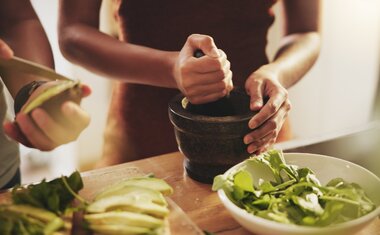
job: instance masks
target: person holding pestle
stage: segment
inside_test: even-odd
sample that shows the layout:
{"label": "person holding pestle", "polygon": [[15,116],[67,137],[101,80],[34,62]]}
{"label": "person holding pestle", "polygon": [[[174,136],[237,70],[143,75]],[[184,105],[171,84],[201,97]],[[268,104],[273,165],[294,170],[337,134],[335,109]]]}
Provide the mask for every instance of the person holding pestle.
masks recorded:
{"label": "person holding pestle", "polygon": [[[247,0],[238,1],[222,0],[203,1],[199,0],[184,1],[166,0],[156,1],[148,0],[134,1],[122,0],[114,1],[115,16],[119,25],[120,33],[118,40],[99,31],[99,11],[102,0],[61,0],[60,7],[59,37],[61,51],[68,60],[91,71],[117,81],[113,93],[105,136],[104,155],[98,166],[106,166],[176,151],[177,147],[172,126],[168,118],[167,109],[168,102],[179,90],[194,104],[208,103],[224,97],[232,89],[232,85],[244,88],[251,99],[250,108],[258,113],[249,121],[249,126],[252,131],[244,137],[248,152],[257,154],[269,148],[273,143],[291,138],[291,132],[286,118],[291,107],[287,89],[299,81],[315,62],[320,51],[319,19],[319,0],[288,0],[278,1],[283,5],[285,14],[284,35],[281,45],[272,61],[268,60],[265,50],[267,43],[267,33],[275,18],[272,8],[277,1]],[[201,49],[206,55],[197,59],[193,55],[194,51]]]}

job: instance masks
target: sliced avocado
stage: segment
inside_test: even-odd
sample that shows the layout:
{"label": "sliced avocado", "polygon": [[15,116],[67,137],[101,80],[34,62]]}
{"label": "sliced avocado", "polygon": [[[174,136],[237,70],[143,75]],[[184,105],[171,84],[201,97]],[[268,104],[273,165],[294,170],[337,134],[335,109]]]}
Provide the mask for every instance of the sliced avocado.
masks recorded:
{"label": "sliced avocado", "polygon": [[122,181],[110,186],[96,196],[96,200],[99,198],[103,198],[104,196],[102,195],[109,195],[113,193],[111,192],[117,191],[124,187],[129,186],[138,186],[150,189],[159,191],[165,195],[169,195],[173,193],[173,191],[172,187],[163,180],[162,179],[147,177],[135,177],[137,178],[132,178]]}
{"label": "sliced avocado", "polygon": [[[79,81],[60,81],[60,82],[53,86],[48,88],[45,90],[40,94],[33,99],[29,101],[22,107],[21,112],[26,114],[45,103],[46,102],[56,96],[57,96],[62,93],[69,90],[73,90],[67,95],[70,95],[76,98],[81,96],[81,94],[76,94],[81,91],[78,85],[79,85]],[[78,89],[73,89],[76,88]]]}
{"label": "sliced avocado", "polygon": [[144,213],[162,218],[169,214],[169,211],[167,207],[153,203],[149,198],[143,197],[137,197],[129,195],[122,196],[112,196],[101,199],[94,202],[87,207],[87,212],[92,213],[100,213],[109,211],[114,210],[122,210],[126,211]]}
{"label": "sliced avocado", "polygon": [[128,195],[136,197],[142,197],[150,199],[153,202],[162,205],[167,205],[167,203],[164,197],[159,191],[153,190],[149,188],[139,186],[131,185],[126,185],[126,186],[107,191],[99,195],[95,198],[95,201],[111,196],[117,196]]}
{"label": "sliced avocado", "polygon": [[110,212],[101,213],[95,214],[88,214],[84,216],[85,220],[92,225],[107,225],[105,224],[114,225],[125,225],[141,227],[152,229],[157,228],[163,225],[164,221],[148,215],[138,213],[121,211],[112,211]]}
{"label": "sliced avocado", "polygon": [[124,225],[116,225],[112,224],[114,225],[90,225],[90,229],[98,233],[106,235],[131,235],[148,234],[152,234],[153,231],[147,228],[139,227]]}
{"label": "sliced avocado", "polygon": [[169,220],[170,219],[166,218],[164,220],[164,225],[159,227],[155,229],[153,234],[160,235],[169,235],[171,234],[170,229]]}

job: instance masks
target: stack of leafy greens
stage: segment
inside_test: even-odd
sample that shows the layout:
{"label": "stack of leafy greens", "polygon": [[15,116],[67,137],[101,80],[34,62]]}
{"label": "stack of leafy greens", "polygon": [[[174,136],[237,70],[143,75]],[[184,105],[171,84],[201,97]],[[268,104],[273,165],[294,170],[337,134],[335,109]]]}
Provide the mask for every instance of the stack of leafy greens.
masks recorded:
{"label": "stack of leafy greens", "polygon": [[38,235],[59,234],[56,231],[69,227],[60,216],[64,215],[69,210],[71,210],[70,205],[78,191],[83,188],[83,183],[79,172],[75,172],[68,177],[64,176],[48,182],[44,180],[40,183],[34,185],[30,185],[26,187],[17,187],[12,190],[12,204],[8,204],[0,205],[0,235],[11,235],[15,234],[20,235]]}
{"label": "stack of leafy greens", "polygon": [[271,150],[256,157],[246,160],[246,164],[258,164],[270,169],[273,176],[273,181],[265,181],[259,178],[257,186],[254,182],[250,173],[243,168],[227,176],[221,175],[215,177],[213,187],[214,191],[222,188],[231,201],[248,212],[263,218],[287,224],[295,224],[309,226],[324,226],[341,223],[347,221],[360,217],[370,212],[376,208],[375,204],[367,197],[363,189],[357,184],[353,183],[349,183],[340,178],[332,179],[326,186],[322,186],[313,172],[308,168],[299,168],[294,165],[286,165],[282,152],[277,150]]}

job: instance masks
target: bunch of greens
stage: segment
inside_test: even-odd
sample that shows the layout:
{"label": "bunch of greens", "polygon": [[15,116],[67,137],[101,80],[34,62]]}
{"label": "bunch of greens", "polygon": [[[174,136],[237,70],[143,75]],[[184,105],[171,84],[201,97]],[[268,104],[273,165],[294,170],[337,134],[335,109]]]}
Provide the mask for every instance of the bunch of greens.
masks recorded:
{"label": "bunch of greens", "polygon": [[308,168],[298,168],[297,166],[286,164],[282,152],[277,150],[271,150],[256,157],[246,160],[246,165],[253,164],[258,164],[269,169],[273,176],[273,181],[266,181],[259,179],[257,185],[254,185],[254,181],[250,173],[243,168],[227,176],[219,175],[214,178],[213,190],[223,189],[230,200],[238,206],[255,215],[263,218],[287,224],[295,224],[309,226],[324,226],[341,223],[347,221],[360,217],[370,212],[376,208],[375,204],[367,197],[363,189],[357,184],[353,183],[349,183],[340,178],[332,179],[326,186],[322,186],[313,172]]}
{"label": "bunch of greens", "polygon": [[83,183],[79,172],[77,171],[73,173],[68,177],[66,175],[48,182],[45,180],[37,184],[31,185],[26,186],[28,187],[17,187],[12,190],[12,199],[14,204],[23,204],[30,205],[35,207],[42,208],[55,213],[58,215],[62,214],[68,207],[74,198],[76,193],[83,188]]}
{"label": "bunch of greens", "polygon": [[26,187],[17,187],[12,190],[12,204],[0,205],[0,234],[5,235],[11,235],[15,234],[22,235],[41,235],[56,234],[56,231],[61,229],[67,226],[61,217],[66,211],[75,209],[70,207],[71,203],[79,190],[83,188],[83,183],[79,172],[75,172],[68,177],[64,176],[48,182],[44,180],[38,184],[30,185]]}
{"label": "bunch of greens", "polygon": [[65,226],[64,221],[59,217],[53,213],[42,209],[26,205],[2,205],[0,208],[0,234],[5,235],[39,235],[60,234],[55,231],[59,230]]}

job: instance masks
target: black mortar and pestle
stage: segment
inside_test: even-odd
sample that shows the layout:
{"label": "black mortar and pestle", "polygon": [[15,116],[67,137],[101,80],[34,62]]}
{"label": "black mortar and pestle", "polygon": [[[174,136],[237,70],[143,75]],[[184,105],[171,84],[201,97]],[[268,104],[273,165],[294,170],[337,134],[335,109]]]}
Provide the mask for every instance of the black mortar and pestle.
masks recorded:
{"label": "black mortar and pestle", "polygon": [[[185,157],[184,164],[187,174],[193,179],[203,183],[211,184],[215,176],[224,172],[234,165],[246,159],[250,155],[247,151],[247,146],[243,141],[244,136],[250,132],[248,125],[249,121],[256,112],[250,111],[250,98],[242,88],[234,88],[228,95],[216,101],[204,104],[196,105],[192,104],[181,94],[174,97],[169,103],[169,117],[174,127],[176,139],[180,151]],[[198,50],[193,55],[198,58],[204,55],[202,51]]]}

